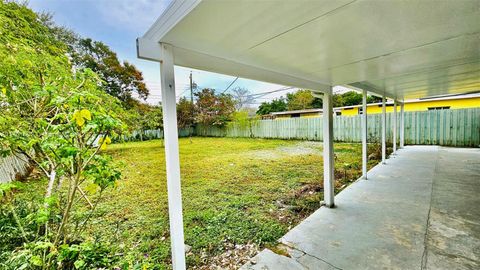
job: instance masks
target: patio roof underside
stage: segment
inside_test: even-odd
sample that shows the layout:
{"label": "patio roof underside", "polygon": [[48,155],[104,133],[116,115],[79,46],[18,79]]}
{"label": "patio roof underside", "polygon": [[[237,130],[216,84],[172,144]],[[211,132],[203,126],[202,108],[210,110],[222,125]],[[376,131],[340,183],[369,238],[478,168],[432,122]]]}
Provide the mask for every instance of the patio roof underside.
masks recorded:
{"label": "patio roof underside", "polygon": [[[350,85],[395,98],[406,99],[448,94],[468,93],[480,90],[480,1],[355,1],[347,0],[327,1],[225,1],[206,0],[202,1],[175,1],[139,41],[139,43],[167,43],[173,45],[176,65],[263,81],[316,90],[325,90],[327,85]],[[156,52],[149,52],[148,46],[139,46],[139,57],[153,59]]]}

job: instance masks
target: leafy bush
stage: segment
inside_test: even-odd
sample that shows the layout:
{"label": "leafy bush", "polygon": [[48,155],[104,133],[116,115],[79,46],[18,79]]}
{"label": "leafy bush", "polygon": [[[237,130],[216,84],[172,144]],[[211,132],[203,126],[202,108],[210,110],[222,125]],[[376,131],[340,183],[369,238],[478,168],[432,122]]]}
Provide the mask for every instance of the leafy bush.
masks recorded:
{"label": "leafy bush", "polygon": [[89,239],[84,238],[83,233],[101,198],[104,190],[115,185],[121,174],[110,157],[103,152],[112,139],[124,127],[118,117],[123,111],[118,100],[101,90],[101,82],[96,74],[88,69],[73,69],[66,54],[66,46],[57,40],[46,26],[41,23],[37,15],[23,5],[1,1],[0,6],[0,21],[2,32],[0,36],[0,101],[0,154],[5,155],[15,155],[28,158],[45,180],[44,196],[32,201],[23,201],[15,198],[15,184],[1,185],[0,194],[2,199],[0,223],[2,237],[1,257],[6,269],[89,269],[93,267],[110,265],[114,260],[107,256],[108,249]]}

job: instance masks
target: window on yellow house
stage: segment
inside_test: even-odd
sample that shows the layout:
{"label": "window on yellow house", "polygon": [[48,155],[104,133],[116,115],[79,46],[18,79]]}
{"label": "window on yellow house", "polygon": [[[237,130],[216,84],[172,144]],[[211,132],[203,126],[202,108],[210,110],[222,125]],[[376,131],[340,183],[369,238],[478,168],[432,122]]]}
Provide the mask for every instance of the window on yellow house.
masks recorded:
{"label": "window on yellow house", "polygon": [[439,110],[450,109],[450,106],[443,106],[439,107],[428,107],[428,110]]}

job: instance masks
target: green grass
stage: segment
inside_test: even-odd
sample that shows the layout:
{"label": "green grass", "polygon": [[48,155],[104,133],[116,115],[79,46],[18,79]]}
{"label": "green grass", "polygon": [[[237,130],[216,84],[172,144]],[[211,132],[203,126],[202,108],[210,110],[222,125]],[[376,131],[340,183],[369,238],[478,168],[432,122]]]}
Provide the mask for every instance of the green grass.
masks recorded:
{"label": "green grass", "polygon": [[[323,198],[322,188],[323,174],[322,142],[311,142],[238,138],[206,138],[194,137],[191,144],[188,138],[180,140],[180,151],[185,241],[192,248],[187,257],[188,267],[206,269],[213,264],[229,267],[220,262],[223,254],[234,249],[235,245],[246,245],[258,248],[275,245],[277,239],[319,207],[319,203]],[[168,269],[170,264],[170,246],[164,148],[161,140],[110,145],[108,152],[122,164],[122,178],[116,188],[107,191],[89,228],[88,235],[113,246],[120,259],[133,265],[137,263],[152,269]],[[337,192],[360,176],[361,145],[335,143]],[[246,258],[247,251],[237,256]],[[370,161],[371,168],[377,161]],[[237,264],[243,260],[235,260]]]}
{"label": "green grass", "polygon": [[[307,215],[317,209],[323,196],[321,190],[323,175],[323,163],[321,155],[321,143],[278,140],[217,138],[194,138],[192,143],[187,139],[180,139],[180,152],[185,234],[185,242],[193,248],[187,259],[189,266],[211,264],[217,255],[221,254],[234,244],[254,243],[262,246],[272,244],[280,237]],[[113,145],[109,151],[115,159],[123,162],[123,178],[116,189],[108,192],[105,202],[99,210],[101,214],[92,224],[92,233],[101,235],[107,239],[115,239],[121,253],[128,254],[127,259],[146,261],[162,269],[170,263],[170,248],[164,150],[161,140]],[[361,149],[359,144],[335,144],[339,182],[337,188],[343,186],[342,163],[360,164],[361,156]],[[345,179],[350,182],[359,176],[358,170],[349,170]],[[296,153],[298,148],[312,149],[309,154]],[[282,205],[292,206],[286,209]]]}

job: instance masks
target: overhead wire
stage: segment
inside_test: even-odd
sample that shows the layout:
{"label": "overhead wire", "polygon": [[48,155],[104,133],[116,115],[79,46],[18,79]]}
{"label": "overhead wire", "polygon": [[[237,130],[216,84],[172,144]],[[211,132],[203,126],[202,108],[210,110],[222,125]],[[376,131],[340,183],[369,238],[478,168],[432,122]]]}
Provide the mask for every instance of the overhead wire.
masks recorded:
{"label": "overhead wire", "polygon": [[230,84],[221,94],[224,94],[239,78],[240,77],[236,77]]}

